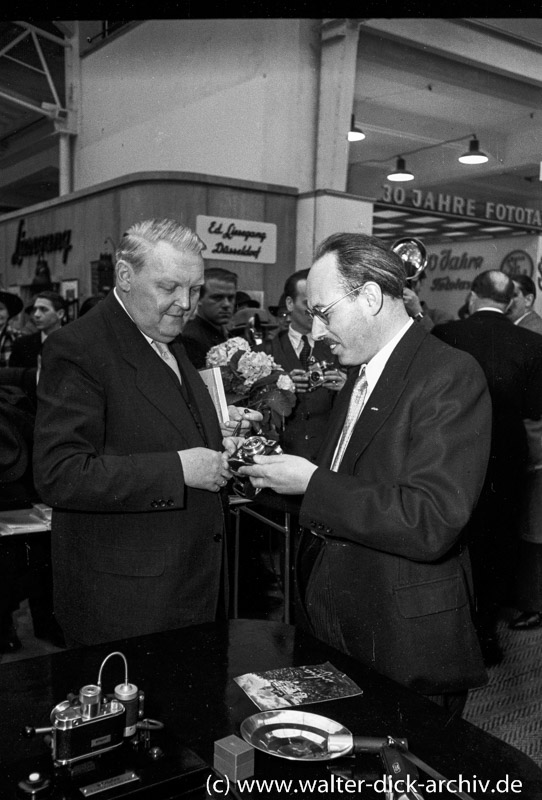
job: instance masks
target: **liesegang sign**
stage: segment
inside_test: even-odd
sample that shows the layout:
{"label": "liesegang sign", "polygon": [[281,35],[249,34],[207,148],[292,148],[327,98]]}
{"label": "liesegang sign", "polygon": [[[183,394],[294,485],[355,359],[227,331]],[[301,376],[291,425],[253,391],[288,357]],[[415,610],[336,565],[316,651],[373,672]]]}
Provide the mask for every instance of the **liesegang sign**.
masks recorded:
{"label": "liesegang sign", "polygon": [[198,235],[205,243],[205,248],[202,253],[203,259],[212,259],[238,261],[257,263],[276,263],[276,232],[277,226],[275,224],[227,218],[198,215],[196,219],[196,231]]}

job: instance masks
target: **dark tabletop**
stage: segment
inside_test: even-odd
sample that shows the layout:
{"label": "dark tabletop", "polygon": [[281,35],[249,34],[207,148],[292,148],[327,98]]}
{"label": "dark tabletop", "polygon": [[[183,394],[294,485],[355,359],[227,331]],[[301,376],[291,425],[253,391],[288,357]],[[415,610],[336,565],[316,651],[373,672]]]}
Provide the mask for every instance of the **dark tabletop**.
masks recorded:
{"label": "dark tabletop", "polygon": [[[279,667],[319,664],[328,661],[355,681],[364,693],[360,696],[307,705],[303,709],[338,721],[356,735],[406,737],[411,751],[449,779],[491,780],[489,791],[469,791],[473,797],[498,796],[497,781],[521,781],[521,792],[502,792],[503,797],[517,796],[528,800],[542,797],[542,772],[529,757],[463,720],[453,720],[439,707],[292,627],[279,623],[256,620],[233,620],[228,623],[182,629],[0,665],[0,760],[4,774],[13,774],[8,766],[23,759],[42,758],[45,750],[41,736],[30,740],[21,738],[19,732],[24,725],[47,726],[52,707],[87,683],[96,683],[101,662],[112,651],[119,650],[128,658],[129,680],[145,691],[145,715],[161,720],[186,746],[212,765],[214,741],[238,732],[242,721],[259,710],[232,678],[248,672],[263,671]],[[329,779],[328,762],[306,763],[285,760],[256,751],[255,777],[299,779],[305,777]],[[122,662],[118,657],[107,662],[102,675],[104,691],[109,692],[125,678]],[[374,756],[362,756],[357,760],[370,771],[378,767]],[[294,787],[291,791],[265,792],[270,797],[301,797]],[[355,797],[385,797],[372,791]],[[424,797],[452,797],[448,794],[431,794]],[[261,796],[261,792],[250,793],[243,796]]]}

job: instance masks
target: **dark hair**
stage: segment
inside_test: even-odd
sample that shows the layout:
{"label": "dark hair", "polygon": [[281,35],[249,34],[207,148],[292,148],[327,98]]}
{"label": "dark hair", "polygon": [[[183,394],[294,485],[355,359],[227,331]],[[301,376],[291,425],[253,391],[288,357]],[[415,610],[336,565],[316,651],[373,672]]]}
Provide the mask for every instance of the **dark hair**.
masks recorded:
{"label": "dark hair", "polygon": [[398,299],[402,298],[406,277],[406,272],[402,259],[390,249],[387,243],[375,237],[359,233],[336,233],[328,237],[318,245],[314,258],[314,262],[329,253],[334,253],[337,259],[338,271],[345,289],[350,290],[369,281],[375,282],[381,289],[382,293]]}
{"label": "dark hair", "polygon": [[302,280],[306,280],[309,273],[309,269],[302,269],[291,274],[287,279],[284,286],[283,298],[290,297],[294,302],[298,293],[298,283]]}
{"label": "dark hair", "polygon": [[103,295],[93,295],[86,298],[79,309],[78,316],[81,317],[89,311],[103,299]]}
{"label": "dark hair", "polygon": [[65,313],[67,308],[66,302],[62,296],[56,292],[48,290],[43,290],[45,291],[40,292],[34,297],[32,301],[32,305],[39,299],[44,299],[48,300],[56,311],[63,310]]}
{"label": "dark hair", "polygon": [[497,303],[507,305],[511,300],[514,295],[515,290],[512,280],[503,272],[499,270],[487,270],[477,275],[472,282],[471,289],[480,299],[490,299]]}
{"label": "dark hair", "polygon": [[200,298],[204,296],[206,290],[206,286],[209,280],[217,280],[233,284],[237,288],[238,274],[225,269],[217,267],[212,267],[204,270],[204,276],[205,284],[201,287]]}
{"label": "dark hair", "polygon": [[513,282],[518,284],[518,286],[522,294],[525,296],[530,294],[536,297],[536,286],[534,282],[528,275],[523,274],[519,274],[510,276]]}

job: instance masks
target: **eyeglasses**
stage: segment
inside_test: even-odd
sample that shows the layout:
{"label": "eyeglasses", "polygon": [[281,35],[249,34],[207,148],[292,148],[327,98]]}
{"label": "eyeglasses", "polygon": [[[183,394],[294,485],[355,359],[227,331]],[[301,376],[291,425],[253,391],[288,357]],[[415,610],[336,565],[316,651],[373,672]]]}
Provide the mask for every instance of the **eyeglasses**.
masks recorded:
{"label": "eyeglasses", "polygon": [[327,305],[321,308],[314,307],[313,309],[306,309],[305,313],[312,319],[317,318],[326,325],[329,325],[329,319],[328,315],[331,308],[353,293],[363,288],[364,284],[356,287],[338,299]]}

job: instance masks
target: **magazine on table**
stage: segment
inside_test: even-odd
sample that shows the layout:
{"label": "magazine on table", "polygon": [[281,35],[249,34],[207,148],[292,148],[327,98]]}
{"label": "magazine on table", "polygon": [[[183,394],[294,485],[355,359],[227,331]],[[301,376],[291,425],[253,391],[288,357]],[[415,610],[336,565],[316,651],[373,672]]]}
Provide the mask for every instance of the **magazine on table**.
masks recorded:
{"label": "magazine on table", "polygon": [[235,682],[240,686],[260,710],[268,710],[355,696],[363,693],[359,686],[345,674],[336,669],[329,661],[322,664],[297,667],[286,667],[263,672],[250,672],[234,678]]}

